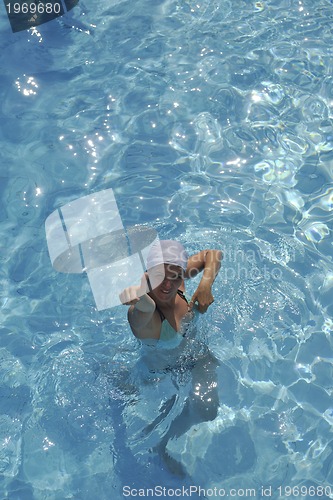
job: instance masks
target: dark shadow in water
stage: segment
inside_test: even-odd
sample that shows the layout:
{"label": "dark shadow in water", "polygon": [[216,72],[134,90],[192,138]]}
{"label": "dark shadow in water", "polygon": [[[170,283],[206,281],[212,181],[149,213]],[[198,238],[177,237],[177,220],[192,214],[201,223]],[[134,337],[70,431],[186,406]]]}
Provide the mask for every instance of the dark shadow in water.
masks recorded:
{"label": "dark shadow in water", "polygon": [[[166,448],[169,439],[176,438],[184,434],[193,426],[200,423],[214,420],[217,417],[219,405],[218,387],[216,370],[219,363],[213,354],[207,349],[206,353],[196,361],[194,366],[191,372],[192,376],[192,383],[191,390],[186,400],[182,411],[172,422],[167,432],[163,437],[160,443],[154,450],[163,458],[167,466],[171,472],[182,477],[186,476],[183,466],[179,462],[175,460],[167,453]],[[173,404],[173,398],[163,405],[166,408]],[[157,418],[162,421],[163,413]],[[156,425],[156,420],[149,427]]]}
{"label": "dark shadow in water", "polygon": [[[179,462],[170,457],[166,449],[169,439],[176,438],[188,431],[193,425],[208,421],[214,420],[218,414],[219,402],[216,370],[219,363],[212,353],[206,348],[199,358],[190,363],[190,372],[186,375],[191,378],[191,387],[180,414],[173,419],[167,431],[154,448],[147,450],[147,455],[145,463],[138,461],[129,443],[131,439],[130,430],[124,418],[128,404],[133,405],[140,392],[139,388],[132,385],[130,373],[115,374],[112,378],[112,384],[118,396],[110,401],[109,411],[115,432],[115,437],[111,447],[112,453],[115,459],[115,468],[121,482],[134,488],[138,488],[138,481],[147,484],[160,484],[163,480],[177,483],[181,477],[184,484],[193,484],[193,478],[190,478]],[[145,446],[145,440],[153,432],[158,432],[162,424],[166,422],[178,399],[177,394],[173,394],[168,400],[164,401],[159,410],[158,416],[145,427],[141,433],[143,450]],[[170,367],[171,378],[177,378]],[[175,386],[177,387],[177,381],[173,380]],[[161,401],[156,401],[157,405]]]}

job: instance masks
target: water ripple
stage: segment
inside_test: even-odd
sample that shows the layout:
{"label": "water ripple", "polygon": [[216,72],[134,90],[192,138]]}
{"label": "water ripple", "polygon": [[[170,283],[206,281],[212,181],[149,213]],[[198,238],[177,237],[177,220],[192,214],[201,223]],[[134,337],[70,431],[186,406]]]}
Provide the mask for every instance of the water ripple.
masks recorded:
{"label": "water ripple", "polygon": [[[333,168],[331,6],[329,2],[278,0],[252,2],[169,0],[129,2],[104,0],[79,6],[68,16],[11,38],[1,36],[1,108],[5,125],[1,130],[0,228],[2,241],[0,378],[4,413],[0,419],[2,435],[1,469],[7,490],[14,496],[18,490],[13,478],[22,472],[29,482],[21,497],[45,498],[45,490],[55,497],[105,498],[127,478],[129,462],[133,481],[155,483],[154,466],[165,484],[179,484],[179,478],[159,466],[169,452],[184,471],[202,480],[202,486],[221,485],[221,462],[223,467],[223,486],[239,484],[322,484],[332,482],[331,461],[333,324],[332,319],[332,186]],[[180,418],[190,394],[191,375],[187,372],[182,385],[177,377],[138,385],[132,370],[138,356],[123,309],[97,314],[85,276],[59,275],[52,270],[47,253],[43,224],[48,214],[72,199],[110,187],[114,190],[124,224],[151,224],[162,237],[179,238],[192,254],[210,246],[224,250],[224,261],[213,288],[215,302],[200,321],[200,331],[218,362],[216,386],[221,406],[214,421],[199,423],[165,445],[167,452],[156,457],[154,450],[175,418]],[[203,460],[194,461],[189,449],[194,443]]]}

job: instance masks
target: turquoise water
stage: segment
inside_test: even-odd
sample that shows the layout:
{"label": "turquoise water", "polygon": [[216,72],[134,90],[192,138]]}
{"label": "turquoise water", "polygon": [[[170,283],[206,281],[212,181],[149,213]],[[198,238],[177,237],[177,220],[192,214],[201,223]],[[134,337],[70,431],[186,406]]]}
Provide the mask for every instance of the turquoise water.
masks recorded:
{"label": "turquoise water", "polygon": [[[12,34],[3,7],[0,22],[1,111],[0,224],[1,244],[0,427],[0,498],[26,500],[103,499],[124,498],[128,488],[168,488],[170,498],[177,488],[201,487],[191,498],[223,498],[223,492],[237,498],[251,497],[262,498],[333,498],[333,426],[332,180],[333,150],[332,1],[291,1],[120,1],[81,2],[68,15],[30,31]],[[97,312],[86,276],[59,274],[51,268],[43,225],[50,212],[74,199],[112,187],[124,225],[143,224],[155,228],[161,238],[179,239],[191,254],[207,247],[224,250],[224,263],[213,288],[215,301],[206,314],[198,317],[184,348],[163,365],[151,367],[128,329],[125,307]],[[194,292],[197,281],[187,284],[189,293]],[[160,498],[156,489],[149,498]]]}

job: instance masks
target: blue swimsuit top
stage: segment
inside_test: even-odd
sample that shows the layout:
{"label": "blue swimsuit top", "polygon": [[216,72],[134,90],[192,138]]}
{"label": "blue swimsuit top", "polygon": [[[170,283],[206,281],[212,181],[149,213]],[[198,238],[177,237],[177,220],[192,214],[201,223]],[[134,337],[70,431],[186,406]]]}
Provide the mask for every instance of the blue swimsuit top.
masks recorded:
{"label": "blue swimsuit top", "polygon": [[[157,305],[156,304],[156,309],[160,316],[162,324],[160,336],[160,340],[164,341],[173,339],[175,336],[179,337],[179,335],[185,336],[186,332],[186,331],[182,334],[174,329],[166,319],[164,315]],[[188,305],[188,301],[183,291],[179,289],[178,288],[177,293]]]}

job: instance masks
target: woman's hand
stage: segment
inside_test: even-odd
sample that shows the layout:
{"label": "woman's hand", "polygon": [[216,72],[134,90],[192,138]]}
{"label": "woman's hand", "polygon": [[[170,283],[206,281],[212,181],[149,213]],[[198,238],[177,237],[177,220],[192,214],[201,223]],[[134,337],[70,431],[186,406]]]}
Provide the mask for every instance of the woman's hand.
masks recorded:
{"label": "woman's hand", "polygon": [[155,309],[155,302],[146,294],[149,290],[148,281],[148,273],[144,273],[141,279],[140,285],[133,285],[124,289],[119,295],[120,301],[125,305],[132,306],[134,305],[139,310],[143,312],[149,312]]}
{"label": "woman's hand", "polygon": [[190,310],[191,310],[196,302],[198,303],[198,308],[199,312],[204,313],[205,313],[210,305],[214,302],[214,298],[211,291],[211,286],[207,284],[207,285],[201,282],[192,297],[190,303]]}

